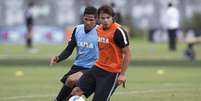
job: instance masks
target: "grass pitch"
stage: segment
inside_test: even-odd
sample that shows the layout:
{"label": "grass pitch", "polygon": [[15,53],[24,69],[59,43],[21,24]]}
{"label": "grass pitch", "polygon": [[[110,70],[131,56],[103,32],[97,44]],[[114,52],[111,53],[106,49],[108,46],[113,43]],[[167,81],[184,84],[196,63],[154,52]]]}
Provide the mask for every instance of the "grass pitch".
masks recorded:
{"label": "grass pitch", "polygon": [[[200,101],[201,99],[201,79],[200,81],[201,73],[200,75],[201,68],[197,67],[190,67],[186,68],[178,67],[144,67],[130,66],[127,75],[127,81],[126,88],[119,87],[116,91],[114,95],[112,96],[111,101]],[[53,66],[55,67],[34,67],[30,66],[24,67],[13,66],[9,67],[4,67],[0,66],[0,101],[53,101],[59,90],[60,90],[61,84],[59,80],[68,69],[67,67]],[[16,76],[15,72],[19,70],[23,72],[25,76]],[[157,74],[157,70],[161,69],[165,71],[163,75]],[[90,101],[91,98],[88,100],[86,101]]]}
{"label": "grass pitch", "polygon": [[[201,46],[196,46],[195,48],[197,55],[196,61],[189,61],[184,58],[183,53],[185,48],[185,44],[179,43],[176,52],[169,52],[167,49],[167,44],[163,43],[149,43],[144,41],[138,40],[132,40],[130,45],[132,53],[132,61],[127,74],[127,81],[126,88],[119,87],[114,94],[111,99],[111,101],[201,101],[201,59]],[[39,49],[38,53],[30,54],[24,47],[24,45],[6,44],[1,44],[0,51],[0,101],[53,101],[55,97],[59,91],[61,86],[60,79],[69,69],[72,64],[72,60],[75,55],[71,56],[69,60],[57,65],[52,67],[48,66],[48,62],[50,58],[58,54],[64,49],[65,45],[35,45],[35,48]],[[90,98],[85,101],[89,101],[92,99]],[[158,71],[162,71],[162,73],[158,73]]]}

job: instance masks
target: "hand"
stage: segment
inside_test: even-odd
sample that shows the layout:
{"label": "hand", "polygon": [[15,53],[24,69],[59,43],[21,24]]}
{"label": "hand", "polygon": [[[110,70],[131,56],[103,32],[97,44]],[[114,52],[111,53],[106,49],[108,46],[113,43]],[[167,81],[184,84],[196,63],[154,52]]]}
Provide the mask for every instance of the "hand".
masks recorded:
{"label": "hand", "polygon": [[125,74],[120,73],[119,77],[118,78],[118,83],[117,81],[118,85],[124,84],[122,85],[124,89],[125,87],[126,79]]}
{"label": "hand", "polygon": [[50,60],[50,64],[48,65],[52,66],[54,64],[58,63],[59,58],[57,57],[59,56],[56,56],[54,57]]}

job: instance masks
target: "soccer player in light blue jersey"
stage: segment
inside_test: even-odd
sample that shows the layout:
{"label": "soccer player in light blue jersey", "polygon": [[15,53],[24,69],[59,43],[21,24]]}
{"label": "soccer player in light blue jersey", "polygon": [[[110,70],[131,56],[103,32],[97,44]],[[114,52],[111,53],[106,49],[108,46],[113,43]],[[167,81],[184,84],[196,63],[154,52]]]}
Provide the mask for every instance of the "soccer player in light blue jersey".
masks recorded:
{"label": "soccer player in light blue jersey", "polygon": [[64,101],[70,94],[75,85],[81,76],[94,65],[96,60],[98,56],[98,36],[96,30],[96,23],[97,9],[94,7],[86,7],[84,12],[83,19],[84,24],[77,25],[74,29],[71,40],[68,43],[68,45],[59,56],[55,56],[55,57],[51,59],[50,64],[55,64],[68,58],[72,53],[75,47],[76,47],[76,57],[74,61],[73,65],[68,73],[64,75],[61,81],[63,84],[63,86],[60,91],[58,95],[55,100],[56,101]]}

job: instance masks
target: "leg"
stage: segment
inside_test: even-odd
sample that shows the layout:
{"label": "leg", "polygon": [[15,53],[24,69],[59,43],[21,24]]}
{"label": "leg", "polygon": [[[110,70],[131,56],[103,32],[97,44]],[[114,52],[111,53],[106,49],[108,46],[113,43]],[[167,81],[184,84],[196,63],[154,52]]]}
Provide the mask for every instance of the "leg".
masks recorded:
{"label": "leg", "polygon": [[168,30],[168,49],[171,50],[171,32],[172,31]]}
{"label": "leg", "polygon": [[68,96],[69,94],[70,96],[70,94],[72,90],[73,89],[65,85],[64,84],[60,91],[55,100],[56,101],[65,101]]}
{"label": "leg", "polygon": [[75,87],[72,91],[71,95],[81,96],[85,93],[78,87]]}
{"label": "leg", "polygon": [[81,96],[85,93],[78,87],[74,87],[72,90],[72,92],[66,97],[66,101],[67,101],[73,96]]}
{"label": "leg", "polygon": [[30,49],[31,48],[33,47],[32,42],[33,44],[32,39],[32,27],[33,25],[32,24],[28,24],[27,27],[27,33],[25,37],[26,37],[26,47]]}
{"label": "leg", "polygon": [[27,45],[27,48],[30,48],[28,49],[32,48],[32,39],[31,38],[27,38],[26,43],[27,43],[26,47]]}
{"label": "leg", "polygon": [[189,43],[187,46],[187,50],[186,48],[184,55],[190,60],[194,60],[195,58],[195,53],[193,48],[194,44],[193,43]]}
{"label": "leg", "polygon": [[75,66],[72,66],[70,71],[66,74],[65,74],[61,80],[61,81],[64,85],[58,95],[56,99],[56,101],[65,101],[69,95],[70,95],[72,91],[75,86],[76,83],[82,75],[84,71],[86,71],[85,69],[81,68],[75,68]]}
{"label": "leg", "polygon": [[174,52],[176,49],[176,44],[177,40],[176,33],[176,29],[172,30],[172,46],[171,48]]}
{"label": "leg", "polygon": [[170,29],[172,30],[168,30],[169,42],[169,50],[171,51],[175,51],[176,49],[176,30],[174,29]]}
{"label": "leg", "polygon": [[65,83],[65,85],[71,88],[73,88],[76,84],[80,78],[83,74],[82,72],[78,72],[74,73],[70,75],[69,76]]}
{"label": "leg", "polygon": [[63,101],[67,99],[71,96],[71,93],[77,82],[83,74],[82,72],[77,72],[71,75],[69,75],[69,76],[66,80],[64,85],[59,94],[57,97],[57,101]]}
{"label": "leg", "polygon": [[100,73],[100,76],[98,73],[96,83],[97,86],[96,87],[94,96],[92,101],[109,101],[110,99],[110,98],[117,87],[117,85],[118,73],[113,73],[107,72],[103,71],[105,72]]}
{"label": "leg", "polygon": [[[94,91],[96,86],[96,83],[94,75],[93,76],[94,71],[93,71],[94,69],[93,68],[91,69],[87,72],[85,73],[84,74],[80,79],[77,84],[77,87],[74,88],[71,94],[71,96],[77,95],[80,96],[84,94],[87,99]],[[70,98],[69,96],[68,98]]]}

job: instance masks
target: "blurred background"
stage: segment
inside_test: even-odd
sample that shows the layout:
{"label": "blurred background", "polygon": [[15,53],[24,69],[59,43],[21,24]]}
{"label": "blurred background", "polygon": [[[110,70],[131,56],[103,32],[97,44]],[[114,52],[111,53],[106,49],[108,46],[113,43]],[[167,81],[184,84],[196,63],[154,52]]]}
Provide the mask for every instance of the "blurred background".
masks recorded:
{"label": "blurred background", "polygon": [[[41,31],[41,29],[50,31],[47,29],[51,27],[53,33],[58,32],[57,34],[61,34],[64,30],[65,27],[73,26],[80,23],[80,15],[84,9],[88,5],[94,5],[96,8],[103,4],[109,4],[113,3],[115,5],[114,10],[121,13],[121,22],[126,25],[132,30],[136,29],[143,30],[144,34],[148,35],[150,31],[162,28],[160,19],[164,14],[167,8],[167,5],[170,0],[166,0],[162,1],[158,0],[148,0],[150,1],[142,0],[125,0],[121,1],[111,0],[57,0],[59,1],[51,0],[0,0],[0,16],[1,36],[7,32],[8,39],[1,39],[1,42],[9,42],[12,40],[15,42],[20,42],[18,34],[22,34],[25,30],[24,26],[25,20],[24,12],[29,2],[33,2],[35,4],[33,8],[33,14],[35,22],[36,32],[35,37],[36,42],[41,42],[40,37],[38,33],[46,34]],[[180,22],[182,31],[184,29],[188,30],[190,28],[195,27],[199,27],[201,26],[197,23],[201,21],[199,21],[201,9],[200,5],[201,3],[199,0],[172,0],[172,2],[178,8],[180,16]],[[54,35],[53,41],[54,40],[62,43],[62,39],[60,35]],[[12,36],[9,31],[14,31]],[[10,39],[13,35],[16,39],[12,38]],[[150,40],[152,40],[152,36],[150,36]],[[18,33],[17,36],[13,34]],[[129,34],[135,34],[134,32]]]}
{"label": "blurred background", "polygon": [[[131,51],[132,51],[132,59],[128,73],[128,89],[122,89],[114,95],[113,101],[121,101],[127,99],[126,101],[133,101],[134,98],[140,101],[200,101],[201,87],[200,75],[201,69],[201,17],[201,0],[0,0],[0,82],[0,101],[9,101],[13,100],[18,101],[46,101],[51,100],[54,98],[60,87],[59,79],[70,67],[75,56],[73,55],[66,61],[52,67],[49,66],[49,60],[54,56],[59,54],[66,46],[71,36],[74,26],[81,23],[82,14],[86,6],[92,5],[98,8],[104,4],[112,5],[116,14],[115,18],[117,22],[123,25],[129,35]],[[175,39],[176,39],[176,46],[174,50],[169,49],[169,37],[167,23],[171,22],[171,18],[175,20],[174,13],[169,14],[174,16],[169,18],[165,17],[168,9],[168,5],[170,2],[177,9],[178,15],[175,22],[178,22]],[[33,19],[33,27],[32,32],[33,36],[33,45],[30,49],[26,47],[26,36],[28,32],[26,25],[27,9],[29,9],[29,2],[34,4],[31,10],[31,15]],[[161,97],[157,97],[159,92]],[[133,77],[139,77],[134,80]]]}
{"label": "blurred background", "polygon": [[[148,0],[150,1],[142,0],[125,0],[121,1],[113,0],[61,0],[57,1],[53,0],[0,0],[0,19],[1,43],[8,42],[22,43],[23,41],[21,35],[25,33],[25,18],[24,13],[27,8],[28,3],[32,2],[35,4],[33,8],[33,14],[35,27],[34,29],[35,33],[34,38],[35,42],[42,42],[53,41],[57,43],[62,43],[62,41],[65,29],[67,30],[73,26],[80,23],[80,16],[86,6],[91,5],[98,7],[104,4],[109,4],[113,3],[115,5],[114,8],[116,12],[120,12],[120,16],[121,16],[120,20],[122,24],[127,26],[131,31],[130,35],[136,34],[142,36],[148,37],[149,41],[167,41],[165,34],[160,39],[157,33],[159,31],[163,33],[163,28],[160,20],[166,11],[168,2],[171,1],[178,9],[180,16],[179,22],[180,24],[180,28],[181,32],[177,34],[185,34],[184,32],[188,31],[192,29],[193,31],[200,26],[200,18],[201,6],[200,8],[201,2],[198,0],[166,0],[162,1],[158,0]],[[55,32],[57,34],[51,34]]]}
{"label": "blurred background", "polygon": [[[26,15],[25,13],[28,8],[28,3],[32,3],[35,5],[31,8],[33,19],[33,44],[37,50],[30,52],[40,54],[40,48],[41,44],[46,44],[50,48],[48,45],[58,44],[63,45],[67,44],[66,42],[70,39],[71,33],[74,26],[81,23],[81,19],[82,13],[85,7],[89,5],[92,5],[98,8],[99,7],[104,4],[112,5],[116,13],[116,18],[119,23],[123,25],[126,30],[128,31],[131,41],[136,40],[136,42],[131,43],[131,47],[136,50],[140,49],[134,44],[139,42],[140,40],[139,44],[148,43],[142,46],[148,46],[148,49],[142,49],[147,52],[150,56],[138,53],[136,54],[134,53],[133,59],[147,59],[151,59],[155,57],[160,60],[164,58],[165,59],[170,58],[178,60],[182,60],[185,59],[185,51],[188,47],[185,41],[188,37],[192,38],[199,37],[201,33],[201,6],[201,2],[198,0],[148,0],[124,0],[120,1],[112,0],[57,0],[59,1],[51,0],[0,0],[0,33],[1,55],[1,60],[7,58],[12,57],[17,58],[14,56],[21,57],[20,53],[16,54],[12,54],[12,50],[8,48],[9,45],[18,47],[19,46],[25,46],[26,40],[25,36],[27,32],[26,25]],[[165,14],[168,8],[168,3],[171,2],[177,9],[179,14],[179,18],[177,19],[179,24],[176,33],[176,39],[179,43],[178,50],[171,53],[176,53],[178,57],[173,56],[162,53],[161,56],[156,55],[152,56],[153,51],[157,54],[161,49],[168,50],[168,32],[163,20]],[[198,45],[196,45],[194,50],[197,55],[193,58],[201,59],[200,55]],[[155,44],[162,46],[158,49],[151,46]],[[55,49],[51,50],[47,50],[52,52],[57,49]],[[186,59],[194,60],[187,57]],[[165,19],[166,23],[169,21]],[[163,43],[159,44],[156,43]],[[166,46],[163,48],[161,47]],[[37,54],[33,55],[36,56]]]}

